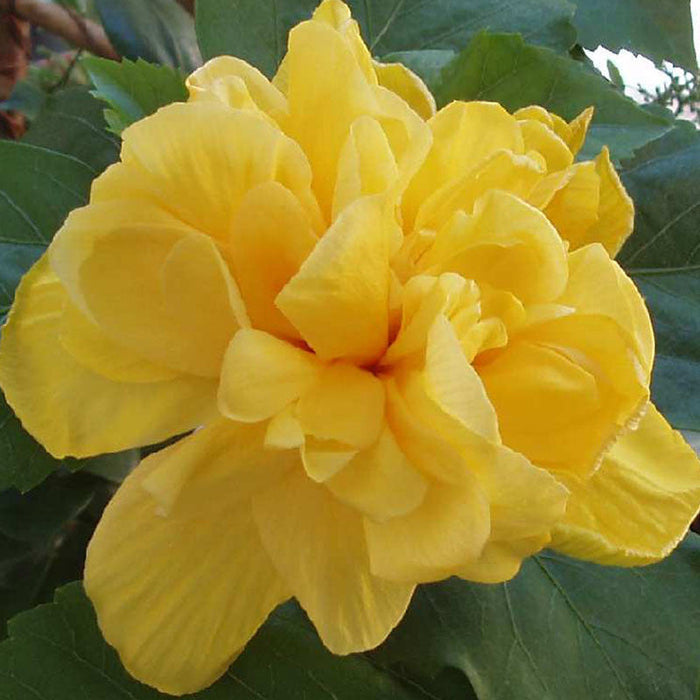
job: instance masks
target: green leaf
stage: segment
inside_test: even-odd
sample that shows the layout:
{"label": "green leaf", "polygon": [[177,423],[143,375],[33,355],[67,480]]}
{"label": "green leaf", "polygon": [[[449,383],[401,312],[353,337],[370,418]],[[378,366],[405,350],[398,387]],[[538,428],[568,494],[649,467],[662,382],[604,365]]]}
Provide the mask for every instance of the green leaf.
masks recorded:
{"label": "green leaf", "polygon": [[42,109],[24,137],[23,142],[38,146],[76,158],[98,173],[117,160],[119,153],[119,142],[115,137],[107,132],[101,103],[91,95],[86,88],[72,87],[48,96]]}
{"label": "green leaf", "polygon": [[130,124],[155,112],[158,108],[176,101],[185,101],[187,97],[185,78],[181,71],[168,66],[151,64],[139,58],[136,62],[124,59],[120,62],[94,57],[87,57],[82,60],[82,65],[87,71],[95,87],[94,95],[109,105],[111,109],[105,110],[105,117],[112,131],[119,134]]}
{"label": "green leaf", "polygon": [[81,575],[84,563],[85,549],[94,526],[79,518],[95,500],[96,492],[104,489],[100,480],[82,475],[69,476],[55,475],[29,494],[23,495],[13,489],[0,493],[0,638],[5,637],[7,619],[21,611],[52,599],[55,588]]}
{"label": "green leaf", "polygon": [[609,145],[613,156],[618,159],[631,156],[634,150],[671,129],[672,121],[650,113],[640,108],[601,76],[591,71],[581,63],[559,55],[548,49],[528,44],[520,36],[482,33],[473,40],[468,47],[445,68],[435,89],[436,99],[441,106],[455,99],[468,100],[491,100],[499,102],[511,111],[530,104],[539,104],[567,119],[571,119],[587,107],[593,105],[597,109],[586,146],[586,156],[592,148],[597,153],[603,144]]}
{"label": "green leaf", "polygon": [[[444,0],[438,3],[421,0],[350,0],[348,4],[361,27],[364,38],[374,55],[383,57],[398,52],[413,52],[412,63],[430,63],[450,57],[463,48],[476,33],[483,29],[523,33],[531,42],[566,51],[574,44],[575,33],[571,24],[573,6],[564,0],[531,0],[527,3],[514,3],[502,0],[486,3],[481,0]],[[286,50],[287,34],[292,26],[309,17],[318,4],[316,0],[197,0],[197,34],[204,59],[223,54],[231,54],[247,60],[269,76],[273,75]],[[421,59],[417,54],[425,54]]]}
{"label": "green leaf", "polygon": [[624,48],[651,58],[656,63],[666,60],[692,71],[697,70],[693,39],[690,0],[575,0],[577,8],[574,20],[582,44],[591,49],[601,45],[615,52]]}
{"label": "green leaf", "polygon": [[[104,700],[149,700],[168,697],[135,681],[123,669],[114,650],[107,646],[99,633],[92,608],[78,583],[57,590],[55,602],[18,615],[9,624],[10,639],[0,644],[0,700],[7,700],[75,700],[78,688],[85,698]],[[212,688],[185,697],[200,700],[297,700],[328,697],[344,700],[420,700],[456,697],[425,692],[420,685],[399,673],[386,671],[364,656],[337,657],[325,649],[303,614],[295,604],[286,604],[275,612],[227,673]],[[472,694],[463,692],[461,696],[468,700]]]}
{"label": "green leaf", "polygon": [[619,261],[632,276],[645,298],[651,313],[657,340],[657,352],[652,387],[654,400],[672,424],[679,429],[700,430],[700,237],[700,137],[694,129],[691,134],[683,127],[678,127],[664,139],[649,145],[622,175],[623,182],[636,204],[635,230],[619,255]]}
{"label": "green leaf", "polygon": [[28,144],[4,141],[0,143],[0,219],[3,223],[0,229],[0,317],[6,314],[14,296],[14,290],[21,276],[39,257],[72,208],[86,204],[91,182],[97,173],[92,167],[72,156],[66,155]]}
{"label": "green leaf", "polygon": [[108,36],[117,50],[123,57],[134,60],[141,58],[147,61],[182,68],[189,73],[201,64],[201,58],[197,44],[193,17],[174,0],[95,0],[95,5]]}
{"label": "green leaf", "polygon": [[700,631],[697,621],[700,614],[700,538],[691,534],[674,554],[655,566],[631,569],[598,566],[546,552],[527,560],[516,579],[501,585],[477,585],[455,579],[419,588],[403,622],[376,654],[384,664],[398,663],[429,676],[446,667],[459,671],[469,678],[479,698],[494,700],[587,700],[602,698],[626,700],[692,700],[695,696],[699,665]]}

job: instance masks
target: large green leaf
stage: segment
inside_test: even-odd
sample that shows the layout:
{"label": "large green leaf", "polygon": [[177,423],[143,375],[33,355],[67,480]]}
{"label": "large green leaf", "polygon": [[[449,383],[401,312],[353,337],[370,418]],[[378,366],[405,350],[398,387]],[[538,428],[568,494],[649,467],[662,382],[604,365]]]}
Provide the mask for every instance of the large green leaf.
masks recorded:
{"label": "large green leaf", "polygon": [[675,133],[648,148],[622,176],[624,184],[635,201],[636,211],[635,230],[620,254],[619,260],[632,276],[645,297],[653,319],[657,338],[657,356],[652,386],[654,400],[674,426],[684,429],[700,430],[700,136],[679,128]]}
{"label": "large green leaf", "polygon": [[403,622],[376,654],[380,660],[422,670],[426,678],[446,666],[462,673],[470,680],[480,700],[587,700],[606,698],[613,700],[695,700],[700,666],[700,586],[700,538],[690,534],[685,543],[666,561],[646,568],[624,569],[597,566],[546,552],[525,562],[522,572],[510,583],[490,586],[471,584],[455,579],[419,588]]}
{"label": "large green leaf", "polygon": [[90,184],[96,173],[92,167],[73,156],[66,155],[28,144],[11,142],[0,142],[0,219],[2,223],[0,230],[0,317],[6,313],[14,295],[14,289],[22,275],[40,255],[68,214],[72,209],[87,203]]}
{"label": "large green leaf", "polygon": [[[481,30],[519,32],[533,42],[565,51],[574,43],[575,35],[571,22],[573,6],[564,0],[531,0],[527,3],[513,3],[508,0],[497,0],[487,3],[482,0],[444,0],[440,3],[421,0],[350,0],[349,6],[361,26],[364,38],[375,56],[412,51],[414,61],[429,61],[432,65],[437,58],[443,63],[466,45],[473,36]],[[314,0],[197,0],[197,32],[203,56],[207,58],[223,54],[236,55],[252,63],[269,76],[273,74],[286,50],[286,40],[289,29],[298,22],[309,17],[318,3]]]}
{"label": "large green leaf", "polygon": [[119,139],[105,131],[106,126],[101,103],[91,95],[86,88],[72,87],[48,96],[37,118],[32,123],[22,142],[38,146],[76,158],[93,170],[96,176],[119,157]]}
{"label": "large green leaf", "polygon": [[436,99],[440,105],[455,99],[471,100],[476,99],[498,101],[511,111],[530,104],[539,104],[569,120],[592,104],[596,109],[593,125],[589,133],[586,154],[599,151],[603,144],[609,145],[615,158],[629,157],[637,148],[673,128],[670,120],[641,109],[601,76],[588,70],[583,64],[544,48],[527,44],[520,36],[482,33],[473,40],[467,48],[444,69],[435,87]]}
{"label": "large green leaf", "polygon": [[179,70],[169,66],[152,64],[140,59],[134,62],[124,58],[121,62],[95,57],[84,58],[82,64],[87,71],[95,87],[94,95],[109,105],[110,109],[105,110],[105,117],[112,131],[119,134],[130,124],[151,114],[160,107],[176,101],[185,101],[187,97],[184,75]]}
{"label": "large green leaf", "polygon": [[81,474],[67,476],[62,474],[53,476],[25,496],[12,489],[0,493],[0,638],[4,637],[7,620],[16,613],[52,599],[55,588],[81,576],[87,543],[94,526],[88,519],[87,509],[96,501],[100,502],[97,492],[105,489],[103,480]]}
{"label": "large green leaf", "polygon": [[616,52],[623,48],[645,55],[659,64],[664,59],[692,71],[697,69],[693,40],[690,0],[575,0],[577,7],[574,22],[578,31],[581,43],[593,50],[600,44]]}
{"label": "large green leaf", "polygon": [[96,8],[108,35],[118,52],[124,57],[134,60],[141,58],[147,61],[181,68],[189,72],[202,63],[194,28],[194,22],[190,14],[174,0],[94,0]]}
{"label": "large green leaf", "polygon": [[[115,652],[102,640],[95,621],[94,613],[79,584],[72,584],[59,590],[53,603],[19,615],[9,623],[10,638],[0,645],[0,700],[75,700],[78,690],[86,698],[104,700],[150,700],[168,697],[133,680],[122,667]],[[399,673],[387,671],[363,656],[337,657],[327,651],[297,606],[289,603],[276,611],[221,680],[209,689],[186,697],[201,700],[302,700],[306,698],[335,698],[341,700],[448,700],[451,696],[422,690],[420,685]],[[471,696],[468,690],[459,696],[468,700]]]}

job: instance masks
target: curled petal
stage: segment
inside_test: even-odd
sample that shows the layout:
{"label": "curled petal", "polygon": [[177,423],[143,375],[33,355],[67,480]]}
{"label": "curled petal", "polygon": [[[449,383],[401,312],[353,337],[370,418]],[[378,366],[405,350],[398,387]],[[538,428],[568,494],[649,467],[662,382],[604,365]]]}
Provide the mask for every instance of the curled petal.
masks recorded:
{"label": "curled petal", "polygon": [[583,481],[572,478],[567,481],[573,494],[565,516],[555,530],[553,544],[558,550],[575,557],[618,566],[634,566],[652,563],[666,557],[681,540],[700,509],[700,461],[678,432],[673,430],[653,405],[649,406],[638,427],[622,436],[607,453],[599,469],[590,479]]}

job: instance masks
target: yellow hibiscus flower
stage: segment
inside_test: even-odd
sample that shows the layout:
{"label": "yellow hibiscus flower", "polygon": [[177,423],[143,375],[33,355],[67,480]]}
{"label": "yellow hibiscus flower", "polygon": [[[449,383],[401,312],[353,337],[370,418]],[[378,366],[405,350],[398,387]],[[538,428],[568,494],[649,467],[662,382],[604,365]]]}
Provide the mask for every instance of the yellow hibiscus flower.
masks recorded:
{"label": "yellow hibiscus flower", "polygon": [[453,576],[493,583],[514,577],[523,559],[549,544],[573,556],[620,565],[646,564],[667,555],[681,539],[700,504],[700,466],[694,454],[648,402],[654,344],[647,309],[633,284],[612,258],[632,229],[633,210],[605,151],[593,162],[573,163],[591,116],[588,110],[570,124],[536,106],[511,114],[495,103],[456,101],[438,112],[423,82],[401,65],[374,63],[347,8],[338,0],[324,0],[312,18],[291,30],[287,55],[272,83],[241,59],[217,57],[188,78],[189,102],[170,105],[124,131],[121,159],[94,182],[89,205],[71,213],[46,254],[22,280],[0,344],[0,383],[22,423],[55,455],[85,456],[152,443],[186,432],[194,433],[146,459],[125,481],[106,510],[88,550],[85,581],[103,632],[133,676],[170,694],[203,689],[221,675],[276,605],[293,596],[301,603],[328,648],[339,655],[378,646],[403,616],[416,584]]}

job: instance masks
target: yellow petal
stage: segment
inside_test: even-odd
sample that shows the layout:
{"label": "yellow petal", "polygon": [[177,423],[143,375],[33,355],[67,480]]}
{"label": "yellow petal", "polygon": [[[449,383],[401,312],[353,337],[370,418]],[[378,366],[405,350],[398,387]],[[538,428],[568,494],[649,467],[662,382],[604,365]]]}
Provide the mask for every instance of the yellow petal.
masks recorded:
{"label": "yellow petal", "polygon": [[301,452],[302,461],[305,471],[309,478],[318,483],[326,482],[340,472],[358,453],[358,449],[352,446],[333,439],[321,439],[310,436],[306,436]]}
{"label": "yellow petal", "polygon": [[248,110],[231,109],[215,101],[173,103],[126,129],[123,134],[122,162],[111,167],[93,183],[91,201],[114,199],[146,200],[164,209],[188,225],[224,243],[228,242],[234,217],[242,199],[250,189],[265,182],[276,181],[291,191],[307,210],[312,219],[319,217],[318,207],[311,191],[311,173],[308,162],[300,147],[262,116]]}
{"label": "yellow petal", "polygon": [[233,108],[256,108],[276,121],[281,121],[287,111],[286,97],[270,83],[260,71],[246,62],[233,56],[219,56],[210,60],[187,78],[186,84],[192,101],[217,100]]}
{"label": "yellow petal", "polygon": [[223,354],[230,338],[240,325],[247,323],[240,298],[226,266],[212,240],[184,225],[164,211],[146,202],[135,200],[115,200],[91,205],[72,212],[49,248],[50,260],[75,304],[115,341],[155,362],[178,371],[213,377],[218,376]]}
{"label": "yellow petal", "polygon": [[304,432],[320,439],[338,441],[364,450],[375,443],[379,436],[384,422],[384,389],[381,381],[375,377],[372,373],[344,363],[337,363],[325,367],[319,374],[316,383],[302,395],[297,405],[296,414]]}
{"label": "yellow petal", "polygon": [[420,117],[426,120],[430,119],[435,113],[436,107],[434,98],[422,80],[414,73],[400,63],[381,63],[377,61],[373,63],[380,85],[390,90],[405,100]]}
{"label": "yellow petal", "polygon": [[574,158],[565,142],[552,130],[539,121],[533,120],[523,120],[518,123],[522,131],[525,149],[537,151],[543,155],[546,161],[548,171],[552,172],[565,169],[572,164]]}
{"label": "yellow petal", "polygon": [[125,347],[116,345],[99,327],[89,319],[70,301],[66,299],[63,313],[60,320],[59,339],[63,349],[88,370],[116,382],[152,382],[173,379],[179,376],[177,372],[162,365],[151,363],[140,355]]}
{"label": "yellow petal", "polygon": [[283,338],[300,339],[299,334],[273,303],[277,295],[291,277],[295,275],[317,242],[308,217],[296,198],[279,183],[271,182],[255,187],[244,197],[234,220],[228,257],[253,327],[263,330]]}
{"label": "yellow petal", "polygon": [[586,242],[601,242],[611,256],[615,257],[634,228],[634,203],[627,193],[611,161],[608,149],[604,147],[600,154],[595,160],[596,169],[600,179],[600,204],[597,223],[587,232]]}
{"label": "yellow petal", "polygon": [[511,151],[516,154],[522,154],[524,149],[523,139],[516,120],[498,104],[485,102],[453,102],[439,111],[429,122],[433,135],[433,145],[422,166],[407,190],[403,209],[407,225],[410,229],[414,221],[419,207],[438,188],[453,179],[472,171],[499,150]]}
{"label": "yellow petal", "polygon": [[602,453],[622,429],[635,418],[648,396],[646,380],[632,353],[629,337],[613,320],[604,316],[570,314],[535,325],[485,362],[477,364],[477,369],[499,417],[499,426],[505,443],[524,454],[535,463],[552,470],[586,474],[594,469]]}
{"label": "yellow petal", "polygon": [[461,486],[432,483],[428,489],[423,503],[409,514],[380,523],[366,519],[365,524],[372,573],[390,580],[425,582],[442,579],[454,572],[464,562],[479,556],[487,540],[490,530],[490,522],[488,502],[476,479],[472,477],[464,480]]}
{"label": "yellow petal", "polygon": [[304,443],[305,437],[299,421],[296,416],[295,408],[294,404],[291,404],[271,418],[268,424],[265,436],[265,447],[271,449],[289,449],[301,447]]}
{"label": "yellow petal", "polygon": [[569,128],[568,134],[564,138],[571,151],[574,156],[578,153],[585,141],[588,129],[594,114],[594,107],[589,107],[584,110],[568,124]]}
{"label": "yellow petal", "polygon": [[524,559],[538,552],[550,543],[550,535],[544,535],[518,539],[510,539],[505,541],[493,540],[488,541],[478,559],[462,566],[455,574],[461,578],[481,583],[500,583],[512,579],[519,571]]}
{"label": "yellow petal", "polygon": [[[116,382],[93,372],[64,349],[59,340],[64,308],[68,302],[67,296],[44,256],[25,276],[17,289],[14,306],[3,329],[0,347],[0,383],[8,401],[26,428],[56,457],[73,456],[82,457],[155,443],[173,435],[184,432],[208,421],[215,413],[216,381],[179,375],[170,380],[134,383]],[[113,343],[107,364],[114,367],[114,357],[119,355],[120,347]]]}
{"label": "yellow petal", "polygon": [[[165,692],[178,695],[204,689],[222,674],[274,607],[290,595],[286,586],[281,582],[261,542],[251,513],[250,496],[267,481],[279,477],[289,466],[290,454],[261,450],[261,429],[219,423],[147,458],[124,482],[106,509],[89,546],[85,572],[85,588],[96,609],[100,627],[107,641],[116,648],[130,675]],[[165,515],[157,498],[144,487],[155,472],[180,474],[184,469],[189,480]]]}
{"label": "yellow petal", "polygon": [[303,264],[300,270],[281,291],[276,300],[277,306],[294,325],[321,359],[345,358],[361,363],[373,362],[384,352],[387,343],[390,281],[389,267],[390,241],[397,232],[394,222],[388,221],[380,198],[368,197],[357,201],[343,211]]}
{"label": "yellow petal", "polygon": [[262,331],[251,329],[243,329],[234,336],[227,350],[223,364],[219,389],[219,408],[222,414],[232,419],[247,422],[256,422],[272,417],[297,399],[314,384],[319,372],[319,363],[312,354]]}
{"label": "yellow petal", "polygon": [[543,210],[563,238],[568,241],[572,250],[588,242],[588,232],[598,219],[598,214],[600,195],[600,179],[596,171],[595,164],[591,162],[575,164],[570,168],[568,177],[563,187],[556,192]]}
{"label": "yellow petal", "polygon": [[374,445],[355,456],[342,470],[327,481],[326,485],[339,500],[348,505],[359,510],[373,520],[381,522],[410,512],[419,506],[424,499],[428,486],[427,481],[410,463],[399,447],[389,428],[385,426],[378,440]]}
{"label": "yellow petal", "polygon": [[289,116],[285,131],[302,146],[313,168],[314,179],[313,186],[323,211],[330,213],[340,151],[347,137],[350,126],[362,114],[373,115],[379,111],[374,91],[351,48],[339,33],[325,22],[310,21],[294,26],[289,35],[289,48],[284,63],[288,84]]}
{"label": "yellow petal", "polygon": [[655,341],[651,321],[645,303],[633,282],[616,262],[612,261],[601,244],[593,244],[577,250],[569,255],[569,280],[566,290],[559,300],[560,304],[576,309],[580,313],[608,316],[628,333],[635,351],[636,360],[639,364],[647,383],[650,377],[654,356]]}
{"label": "yellow petal", "polygon": [[570,480],[572,495],[565,517],[555,531],[553,545],[558,549],[575,557],[618,566],[633,566],[652,563],[666,557],[681,540],[700,509],[700,462],[693,451],[653,406],[649,406],[637,429],[623,435],[606,455],[598,471],[588,481]]}
{"label": "yellow petal", "polygon": [[254,498],[254,514],[264,545],[281,576],[310,617],[326,647],[336,654],[344,654],[373,648],[383,641],[404,614],[414,588],[414,583],[395,583],[375,577],[370,571],[361,515],[336,500],[324,486],[314,484],[302,471],[293,473],[281,484]]}
{"label": "yellow petal", "polygon": [[333,198],[332,217],[334,221],[343,209],[360,197],[385,192],[393,185],[398,175],[398,168],[390,144],[384,131],[378,121],[368,116],[358,118],[351,126],[349,135],[339,156],[338,173]]}
{"label": "yellow petal", "polygon": [[312,21],[324,23],[334,28],[345,41],[353,54],[364,74],[370,83],[376,84],[376,79],[373,69],[373,64],[369,50],[362,40],[358,23],[352,19],[350,10],[346,4],[340,0],[323,0],[313,13]]}
{"label": "yellow petal", "polygon": [[565,248],[556,230],[542,213],[511,194],[500,191],[491,191],[479,200],[472,218],[457,214],[438,234],[433,250],[424,255],[422,263],[431,271],[451,271],[498,289],[510,292],[525,303],[553,301],[563,292],[568,279]]}
{"label": "yellow petal", "polygon": [[471,213],[477,200],[490,190],[495,189],[511,193],[526,200],[537,184],[544,177],[545,169],[543,159],[533,152],[523,155],[518,155],[506,150],[499,150],[486,159],[481,165],[450,181],[432,194],[420,205],[415,224],[416,228],[429,228],[436,230],[448,222],[449,218],[458,210]]}

